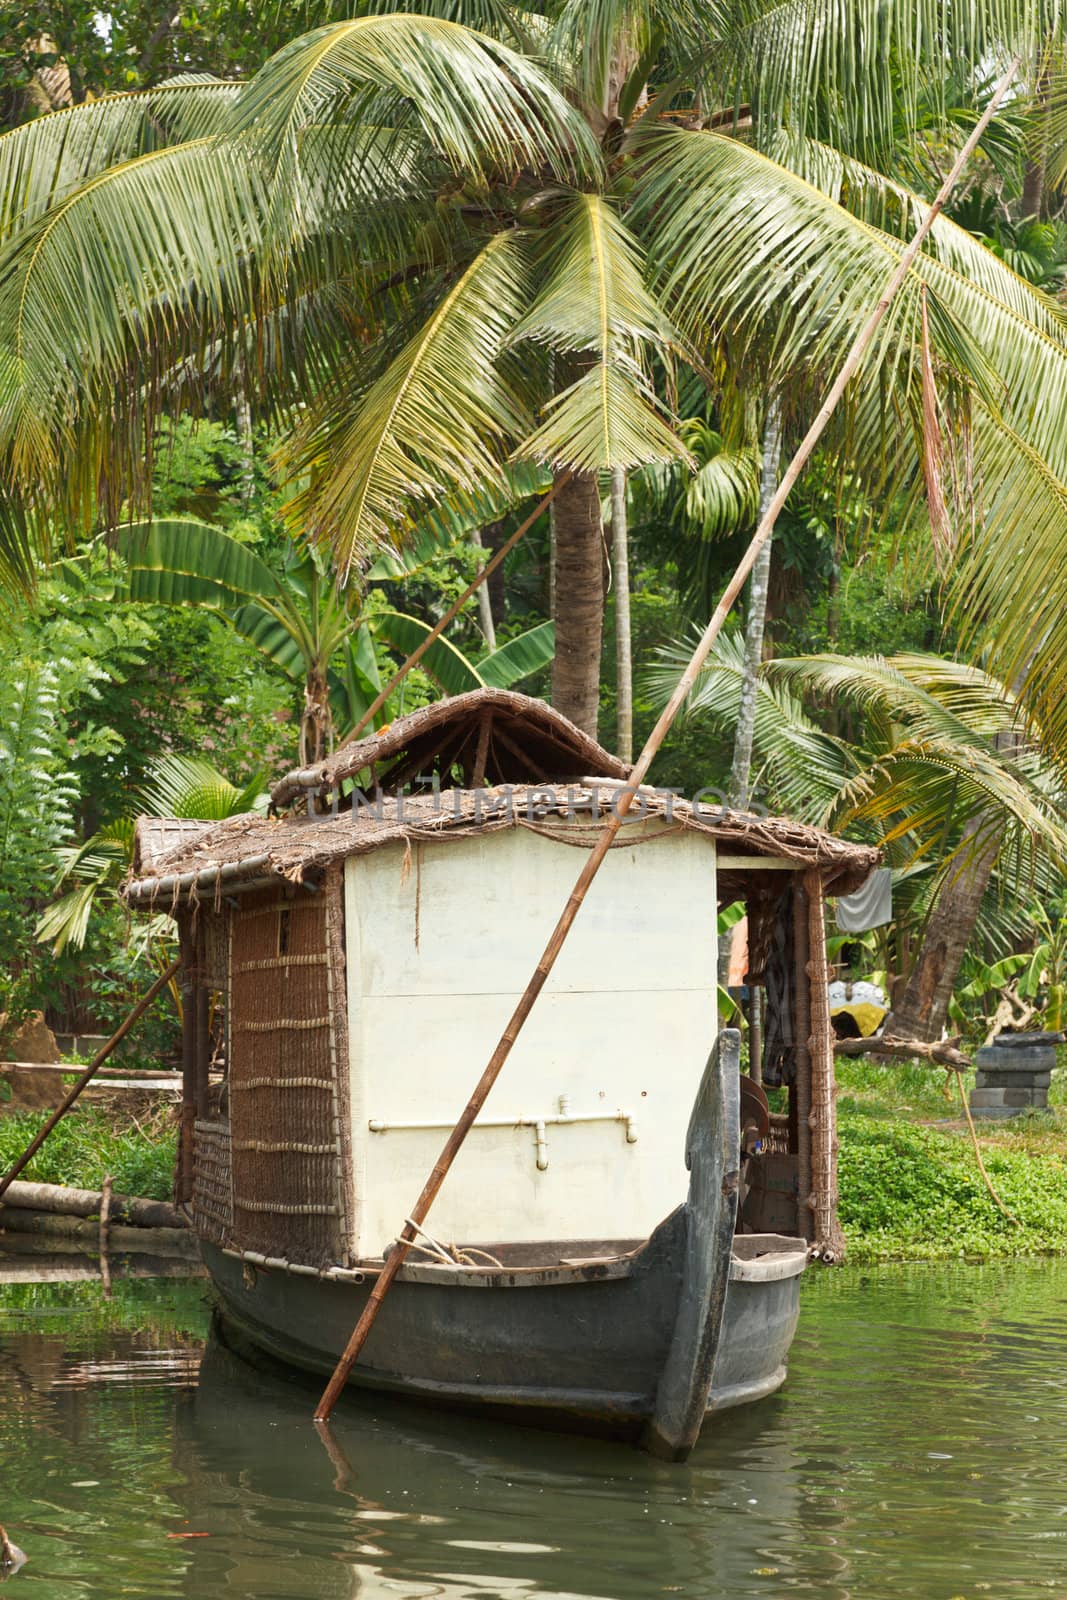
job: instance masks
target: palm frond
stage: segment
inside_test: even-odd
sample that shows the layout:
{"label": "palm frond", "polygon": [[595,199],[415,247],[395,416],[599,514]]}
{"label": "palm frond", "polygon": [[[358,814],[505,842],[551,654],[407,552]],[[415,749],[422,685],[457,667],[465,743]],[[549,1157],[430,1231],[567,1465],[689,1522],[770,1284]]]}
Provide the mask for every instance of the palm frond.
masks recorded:
{"label": "palm frond", "polygon": [[342,381],[309,405],[307,417],[281,452],[282,468],[292,477],[310,473],[311,486],[293,500],[289,514],[316,537],[330,542],[343,575],[370,551],[396,542],[395,531],[409,524],[421,505],[457,492],[472,494],[503,484],[502,463],[509,437],[521,436],[527,424],[523,398],[499,362],[503,344],[520,311],[527,289],[526,268],[514,236],[502,233],[492,238],[440,300],[425,323],[354,406],[352,387]]}
{"label": "palm frond", "polygon": [[1067,481],[1056,475],[1038,452],[1000,417],[978,406],[974,413],[972,448],[981,479],[980,513],[951,576],[951,615],[965,644],[981,650],[986,664],[1017,694],[1041,726],[1049,748],[1061,765],[1067,765],[1067,704],[1063,692],[1067,664],[1067,570],[1062,554],[1067,545]]}
{"label": "palm frond", "polygon": [[[752,523],[758,510],[760,457],[755,450],[722,448],[701,462],[685,489],[685,514],[704,539],[714,539],[739,530]],[[688,439],[687,430],[683,427],[683,438]]]}
{"label": "palm frond", "polygon": [[544,421],[516,449],[515,455],[541,461],[560,469],[592,471],[614,467],[633,468],[656,460],[685,459],[684,447],[667,421],[656,411],[654,393],[640,382],[637,375],[603,362],[552,399],[544,408]]}
{"label": "palm frond", "polygon": [[837,829],[857,820],[873,820],[883,828],[888,842],[910,836],[915,856],[936,853],[941,874],[953,864],[958,871],[960,851],[974,848],[974,837],[958,834],[955,848],[946,848],[946,826],[950,818],[957,831],[962,823],[977,820],[991,838],[1005,832],[1003,849],[1025,847],[1048,853],[1062,868],[1067,859],[1067,833],[1062,812],[1012,763],[1004,760],[994,750],[962,749],[947,740],[917,739],[902,741],[845,786],[827,815]]}
{"label": "palm frond", "polygon": [[877,717],[884,728],[894,723],[908,729],[915,738],[956,742],[960,746],[985,747],[988,738],[1013,726],[1013,705],[1003,686],[987,679],[989,690],[980,698],[978,680],[972,681],[969,708],[977,714],[978,726],[950,708],[920,680],[924,675],[929,683],[937,683],[936,675],[923,671],[924,657],[852,657],[826,653],[792,659],[778,658],[769,669],[774,677],[833,702],[846,701],[868,717]]}
{"label": "palm frond", "polygon": [[233,784],[207,762],[197,758],[172,753],[154,759],[139,797],[146,813],[151,816],[216,821],[243,814],[266,802],[262,774],[257,774],[243,788]]}
{"label": "palm frond", "polygon": [[870,159],[884,158],[892,149],[902,122],[914,127],[923,106],[944,112],[947,82],[989,73],[991,62],[1003,68],[1017,54],[1030,63],[1040,60],[1050,28],[1058,28],[1060,19],[1032,0],[979,0],[962,7],[949,0],[857,0],[844,14],[835,0],[777,0],[773,4],[738,8],[738,23],[727,54],[732,72],[723,86],[729,105],[731,89],[751,102],[756,116],[768,127],[783,122]]}
{"label": "palm frond", "polygon": [[36,117],[0,137],[0,240],[37,220],[91,177],[117,164],[168,145],[209,137],[221,130],[240,86],[214,78],[189,76],[164,83],[148,90],[112,95]]}
{"label": "palm frond", "polygon": [[[902,184],[851,156],[812,139],[800,139],[785,131],[766,145],[764,153],[797,174],[852,213],[884,233],[907,237],[913,233],[927,212],[929,203]],[[924,248],[925,254],[941,262],[1047,338],[1067,347],[1067,308],[1011,268],[1010,264],[957,222],[942,212],[934,223]]]}
{"label": "palm frond", "polygon": [[501,482],[452,493],[428,508],[422,508],[393,533],[399,548],[383,550],[363,575],[366,582],[406,577],[439,556],[446,549],[519,507],[534,495],[545,493],[550,485],[550,474],[535,464],[519,463],[503,469]]}
{"label": "palm frond", "polygon": [[[658,128],[639,132],[632,139],[642,173],[630,217],[648,252],[653,287],[695,344],[706,347],[714,339],[725,339],[734,359],[756,359],[767,383],[790,379],[803,367],[835,370],[872,309],[872,286],[885,283],[900,253],[894,241],[869,228],[806,182],[736,140],[713,133]],[[917,321],[917,293],[905,285],[884,325],[874,353],[899,365],[907,361]]]}
{"label": "palm frond", "polygon": [[[807,713],[798,697],[762,673],[758,682],[753,745],[760,765],[758,787],[774,806],[799,819],[813,822],[824,817],[848,777],[859,770],[857,756],[845,743],[824,732]],[[683,718],[697,722],[705,718],[720,731],[732,733],[739,715],[744,654],[743,638],[722,634],[683,706]],[[656,664],[642,675],[643,688],[656,707],[666,703],[691,655],[691,643],[679,639],[657,649]]]}
{"label": "palm frond", "polygon": [[513,173],[526,166],[565,178],[576,171],[590,175],[600,168],[600,155],[586,123],[537,65],[496,40],[439,16],[391,13],[363,15],[306,33],[277,52],[251,81],[233,110],[233,132],[250,137],[284,187],[296,159],[299,137],[307,127],[329,121],[369,121],[396,129],[413,122],[427,142],[456,170],[479,176],[491,170]]}
{"label": "palm frond", "polygon": [[[258,300],[252,267],[265,195],[249,162],[218,160],[214,142],[207,140],[145,154],[99,173],[14,237],[0,253],[0,484],[32,501],[51,495],[87,520],[96,512],[100,478],[107,464],[136,480],[148,447],[144,420],[173,363],[185,355],[202,359],[207,341],[233,320],[241,321]],[[73,463],[69,449],[80,425],[86,429],[88,442]]]}
{"label": "palm frond", "polygon": [[590,368],[546,406],[542,424],[515,453],[561,467],[588,470],[686,457],[684,447],[659,410],[647,373],[651,351],[667,354],[674,333],[662,310],[645,285],[640,246],[600,194],[574,195],[549,233],[540,294],[513,331],[512,343],[534,340]]}

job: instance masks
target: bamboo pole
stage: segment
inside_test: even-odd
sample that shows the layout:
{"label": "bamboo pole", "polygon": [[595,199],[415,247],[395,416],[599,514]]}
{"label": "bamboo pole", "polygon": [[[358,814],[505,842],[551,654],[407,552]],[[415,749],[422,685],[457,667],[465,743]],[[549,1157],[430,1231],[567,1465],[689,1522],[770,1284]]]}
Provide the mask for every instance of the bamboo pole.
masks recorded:
{"label": "bamboo pole", "polygon": [[0,1200],[10,1185],[26,1167],[55,1127],[71,1108],[91,1081],[99,1068],[160,993],[180,971],[181,961],[177,960],[159,976],[77,1080],[56,1110],[0,1181]]}
{"label": "bamboo pole", "polygon": [[769,539],[788,496],[857,369],[889,307],[906,278],[923,243],[1020,66],[1017,56],[998,84],[988,106],[957,157],[936,198],[891,275],[878,302],[854,342],[820,410],[793,457],[711,619],[645,745],[624,788],[619,790],[534,972],[462,1114],[453,1129],[373,1287],[363,1311],[315,1411],[315,1421],[327,1420],[369,1335],[382,1304],[454,1160],[500,1072],[553,967],[587,893],[629,811],[654,758],[689,693],[764,544]]}

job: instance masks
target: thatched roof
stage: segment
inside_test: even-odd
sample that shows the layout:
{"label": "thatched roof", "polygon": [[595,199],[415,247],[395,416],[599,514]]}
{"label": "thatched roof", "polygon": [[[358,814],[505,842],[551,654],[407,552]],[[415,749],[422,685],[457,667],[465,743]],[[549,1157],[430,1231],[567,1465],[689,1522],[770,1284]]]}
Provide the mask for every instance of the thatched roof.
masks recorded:
{"label": "thatched roof", "polygon": [[[130,903],[166,907],[222,890],[284,880],[314,884],[329,864],[394,843],[434,844],[521,826],[574,843],[592,843],[601,818],[623,785],[618,780],[590,778],[563,786],[534,785],[387,797],[330,815],[294,815],[274,819],[252,814],[202,826],[202,831],[165,856],[139,857],[134,876],[123,891]],[[830,894],[851,893],[881,859],[877,851],[786,819],[766,818],[681,801],[664,791],[643,787],[618,839],[626,847],[664,829],[692,830],[716,842],[733,861],[720,875],[720,895],[742,892],[747,875],[742,858],[774,858],[798,869],[817,867]]]}
{"label": "thatched roof", "polygon": [[419,778],[440,777],[443,787],[451,787],[450,774],[455,767],[462,771],[464,787],[556,781],[589,775],[625,778],[630,770],[560,713],[540,700],[497,688],[483,688],[435,702],[345,746],[316,766],[292,771],[278,782],[272,793],[272,803],[279,808],[310,792],[328,796],[344,781],[369,772],[369,785],[390,794]]}
{"label": "thatched roof", "polygon": [[195,843],[213,824],[197,820],[143,816],[136,820],[134,832],[133,871],[135,876],[154,870],[156,862]]}

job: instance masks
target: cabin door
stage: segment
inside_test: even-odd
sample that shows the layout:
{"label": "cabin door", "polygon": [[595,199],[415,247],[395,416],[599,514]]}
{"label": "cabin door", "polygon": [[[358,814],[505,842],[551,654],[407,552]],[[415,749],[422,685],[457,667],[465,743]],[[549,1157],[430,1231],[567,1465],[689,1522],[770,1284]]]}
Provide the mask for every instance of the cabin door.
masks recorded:
{"label": "cabin door", "polygon": [[344,1204],[338,1106],[338,1028],[344,1024],[336,1017],[327,922],[327,892],[270,893],[243,898],[232,914],[230,955],[229,1086],[235,1245],[265,1254],[317,1265],[343,1260]]}

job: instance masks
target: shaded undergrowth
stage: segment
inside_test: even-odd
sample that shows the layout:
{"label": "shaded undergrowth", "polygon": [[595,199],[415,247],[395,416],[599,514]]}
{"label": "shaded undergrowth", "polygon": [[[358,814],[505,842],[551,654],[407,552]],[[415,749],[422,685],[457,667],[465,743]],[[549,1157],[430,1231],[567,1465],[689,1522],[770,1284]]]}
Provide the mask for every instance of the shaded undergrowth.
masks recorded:
{"label": "shaded undergrowth", "polygon": [[[116,1192],[155,1199],[171,1198],[177,1132],[170,1107],[161,1108],[138,1120],[108,1107],[86,1106],[76,1109],[58,1124],[21,1177],[25,1180],[99,1189],[105,1176],[111,1175]],[[0,1117],[0,1172],[7,1171],[46,1120],[48,1112],[19,1112]]]}

